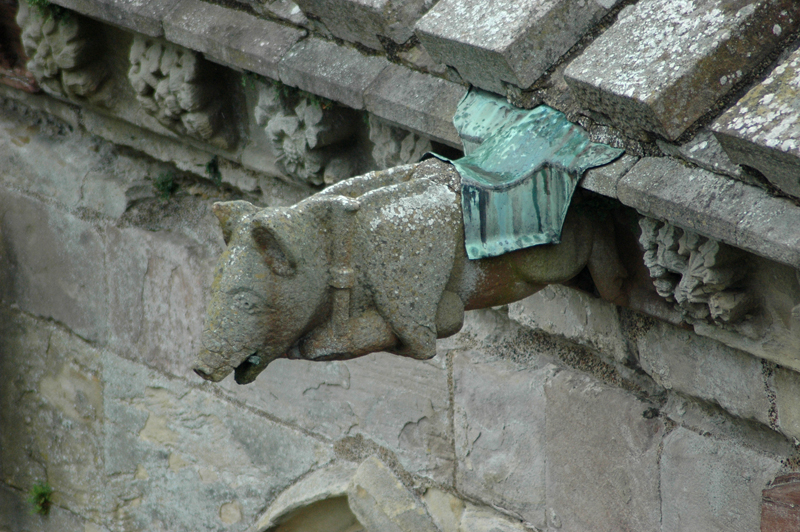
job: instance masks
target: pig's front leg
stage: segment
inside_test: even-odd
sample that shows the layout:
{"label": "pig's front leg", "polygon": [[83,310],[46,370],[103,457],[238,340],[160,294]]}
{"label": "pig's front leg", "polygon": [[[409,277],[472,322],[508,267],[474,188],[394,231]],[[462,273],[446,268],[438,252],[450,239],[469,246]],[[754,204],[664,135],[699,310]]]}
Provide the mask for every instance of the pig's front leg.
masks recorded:
{"label": "pig's front leg", "polygon": [[314,330],[299,341],[289,352],[288,358],[318,361],[341,360],[347,360],[390,348],[396,345],[398,340],[386,321],[376,311],[370,310],[359,316],[350,318],[342,331],[337,334],[330,323]]}

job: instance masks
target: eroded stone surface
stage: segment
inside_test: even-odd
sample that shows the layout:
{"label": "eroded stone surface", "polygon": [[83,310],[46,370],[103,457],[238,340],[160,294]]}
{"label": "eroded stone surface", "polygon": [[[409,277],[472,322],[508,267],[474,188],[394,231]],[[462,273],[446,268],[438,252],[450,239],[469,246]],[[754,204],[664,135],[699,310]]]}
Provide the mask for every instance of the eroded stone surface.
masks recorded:
{"label": "eroded stone surface", "polygon": [[737,417],[756,420],[769,426],[770,405],[766,394],[760,360],[746,353],[728,347],[718,342],[666,324],[659,323],[637,340],[640,364],[660,385],[698,398],[717,403]]}
{"label": "eroded stone surface", "polygon": [[792,438],[796,441],[800,441],[800,373],[792,370],[778,367],[775,371],[774,378],[775,393],[778,421],[778,425],[783,433]]}
{"label": "eroded stone surface", "polygon": [[377,79],[389,63],[385,59],[373,56],[366,56],[351,48],[337,45],[329,41],[315,38],[309,38],[294,46],[284,57],[280,66],[280,78],[283,83],[300,89],[341,103],[355,109],[363,109],[364,105],[363,95],[368,86]]}
{"label": "eroded stone surface", "polygon": [[412,37],[414,23],[435,4],[437,0],[298,0],[297,3],[305,13],[321,20],[333,35],[343,40],[364,45],[377,50],[384,49],[378,36],[390,39],[400,45]]}
{"label": "eroded stone surface", "polygon": [[157,175],[161,168],[125,154],[110,144],[80,135],[75,135],[67,138],[50,135],[46,126],[23,125],[9,117],[0,120],[0,172],[4,177],[4,184],[50,200],[60,204],[68,210],[81,210],[116,219],[122,215],[132,202],[154,196],[155,192],[151,183],[144,179],[146,174]]}
{"label": "eroded stone surface", "polygon": [[101,353],[63,328],[31,317],[21,312],[1,308],[0,313],[0,363],[5,382],[0,391],[0,426],[5,428],[0,433],[0,473],[4,482],[27,491],[37,482],[48,481],[58,494],[56,501],[79,512],[103,512],[109,510],[109,502],[95,486],[104,469],[100,454],[103,443],[104,404]]}
{"label": "eroded stone surface", "polygon": [[[127,228],[109,228],[106,237],[106,255],[104,260],[109,272],[105,291],[110,307],[107,318],[111,324],[108,343],[119,353],[172,374],[191,375],[191,354],[199,349],[203,323],[203,311],[217,250],[208,250],[197,241],[177,232],[153,232],[131,227]],[[215,225],[211,219],[205,219],[210,232]]]}
{"label": "eroded stone surface", "polygon": [[[330,446],[251,412],[246,412],[212,395],[92,346],[58,325],[4,307],[0,312],[0,366],[6,382],[0,389],[0,423],[15,430],[0,430],[0,474],[4,483],[26,491],[36,482],[48,481],[54,489],[54,507],[46,522],[27,516],[29,505],[8,507],[6,497],[0,497],[0,526],[9,524],[4,519],[12,518],[10,531],[47,530],[63,524],[59,530],[85,530],[63,520],[65,513],[78,523],[81,517],[92,516],[99,524],[87,524],[86,530],[103,531],[101,524],[115,530],[180,530],[185,529],[216,530],[223,525],[239,524],[232,530],[242,530],[271,499],[302,476],[332,460]],[[15,354],[26,353],[21,360]]]}
{"label": "eroded stone surface", "polygon": [[306,477],[280,494],[258,521],[254,527],[256,531],[268,530],[280,523],[294,512],[304,507],[327,499],[346,496],[348,487],[357,469],[355,464],[345,462],[335,464],[317,471]]}
{"label": "eroded stone surface", "polygon": [[140,529],[152,528],[155,522],[161,522],[165,530],[174,530],[221,526],[228,520],[235,520],[237,509],[241,517],[235,530],[242,530],[243,524],[253,522],[265,505],[299,477],[330,461],[333,455],[330,447],[299,432],[244,411],[206,392],[188,387],[181,381],[168,379],[145,367],[109,354],[103,358],[106,433],[103,469],[108,479],[103,489],[124,502],[108,517],[123,520]]}
{"label": "eroded stone surface", "polygon": [[774,458],[732,443],[697,434],[679,427],[666,437],[661,463],[661,488],[663,520],[661,531],[666,532],[676,532],[688,530],[723,530],[735,532],[747,532],[759,530],[761,507],[761,493],[780,468],[780,463]]}
{"label": "eroded stone surface", "polygon": [[547,513],[548,525],[566,530],[587,530],[612,532],[621,530],[660,531],[661,505],[659,490],[659,445],[665,432],[663,422],[651,414],[653,405],[638,399],[631,394],[603,385],[589,377],[570,371],[561,371],[544,386],[546,401],[546,445]]}
{"label": "eroded stone surface", "polygon": [[735,163],[749,166],[757,169],[773,184],[782,191],[796,197],[800,197],[800,123],[800,49],[773,70],[766,79],[755,87],[732,108],[719,118],[713,126],[713,131],[728,154]]}
{"label": "eroded stone surface", "polygon": [[32,513],[30,504],[27,500],[26,494],[5,485],[0,485],[0,529],[9,532],[48,532],[54,530],[73,532],[108,532],[107,528],[100,526],[93,522],[85,520],[71,512],[56,506],[51,507],[49,514],[45,516]]}
{"label": "eroded stone surface", "polygon": [[800,24],[800,6],[792,0],[762,0],[747,3],[728,0],[645,0],[620,12],[617,22],[585,50],[565,71],[566,80],[576,98],[589,109],[599,112],[626,128],[653,132],[670,139],[677,138],[745,76],[789,33]]}
{"label": "eroded stone surface", "polygon": [[596,1],[552,0],[494,0],[490,2],[479,0],[442,0],[417,23],[416,32],[428,52],[437,61],[455,68],[463,79],[478,87],[502,94],[506,93],[503,81],[522,88],[529,87],[619,0]]}
{"label": "eroded stone surface", "polygon": [[465,501],[449,493],[446,493],[434,488],[429,488],[423,496],[423,500],[434,521],[442,532],[524,532],[528,531],[519,520],[512,519],[494,510]]}
{"label": "eroded stone surface", "polygon": [[523,526],[520,522],[510,519],[484,507],[477,507],[471,504],[468,504],[462,516],[460,526],[457,532],[525,532],[530,529]]}
{"label": "eroded stone surface", "polygon": [[617,183],[634,165],[638,161],[637,157],[626,154],[610,164],[586,171],[580,182],[580,187],[611,198],[616,198],[617,194]]}
{"label": "eroded stone surface", "polygon": [[23,309],[34,314],[52,318],[65,324],[82,337],[95,341],[105,338],[108,324],[108,299],[102,283],[105,273],[103,269],[103,238],[100,230],[92,224],[50,205],[5,189],[0,191],[0,224],[4,241],[0,242],[0,298],[9,303],[15,302]]}
{"label": "eroded stone surface", "polygon": [[404,468],[408,471],[443,482],[451,478],[453,465],[452,447],[447,418],[448,403],[447,378],[443,360],[438,357],[429,363],[383,354],[376,354],[350,361],[338,362],[275,361],[252,385],[238,386],[230,378],[221,384],[249,404],[305,429],[336,439],[359,434],[393,451]]}
{"label": "eroded stone surface", "polygon": [[348,488],[348,502],[351,509],[361,523],[369,530],[388,530],[402,532],[441,532],[431,518],[424,505],[411,491],[407,489],[392,471],[376,457],[372,456],[365,460],[358,468]]}
{"label": "eroded stone surface", "polygon": [[468,90],[463,86],[428,75],[415,72],[397,65],[391,65],[383,71],[381,75],[367,90],[364,96],[366,109],[378,116],[433,139],[460,148],[461,143],[456,130],[452,122],[458,103]]}
{"label": "eroded stone surface", "polygon": [[658,141],[659,147],[667,154],[684,159],[700,167],[715,173],[726,175],[754,185],[743,172],[741,167],[734,163],[711,131],[703,129],[690,141],[680,146],[673,145],[662,141]]}
{"label": "eroded stone surface", "polygon": [[582,292],[557,285],[552,285],[523,300],[509,305],[509,318],[527,327],[549,334],[563,337],[568,340],[608,354],[617,361],[626,361],[629,356],[626,342],[621,332],[618,310],[616,306],[601,299],[590,296]]}
{"label": "eroded stone surface", "polygon": [[249,4],[257,13],[264,15],[270,15],[287,21],[299,26],[306,26],[309,22],[296,3],[290,0],[243,0],[245,4]]}
{"label": "eroded stone surface", "polygon": [[545,521],[545,406],[544,385],[554,368],[549,366],[539,370],[523,370],[508,362],[498,361],[488,363],[477,353],[459,353],[454,362],[455,402],[454,406],[456,454],[459,463],[455,485],[464,494],[510,512],[537,526],[542,526]]}

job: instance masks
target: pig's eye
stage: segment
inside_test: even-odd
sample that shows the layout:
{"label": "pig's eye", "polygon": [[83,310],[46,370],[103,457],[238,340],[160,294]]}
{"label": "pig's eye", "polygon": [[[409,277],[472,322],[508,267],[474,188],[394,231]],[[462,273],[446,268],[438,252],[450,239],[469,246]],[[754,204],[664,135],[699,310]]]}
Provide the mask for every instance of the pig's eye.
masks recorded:
{"label": "pig's eye", "polygon": [[260,311],[262,306],[260,298],[253,293],[242,293],[236,294],[233,299],[233,304],[235,308],[248,313],[255,313]]}

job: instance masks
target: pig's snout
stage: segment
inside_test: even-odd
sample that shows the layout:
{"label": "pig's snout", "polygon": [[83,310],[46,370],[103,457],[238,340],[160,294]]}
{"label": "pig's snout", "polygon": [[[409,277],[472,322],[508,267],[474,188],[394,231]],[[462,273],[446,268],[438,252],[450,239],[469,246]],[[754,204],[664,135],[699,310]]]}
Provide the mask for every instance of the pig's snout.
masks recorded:
{"label": "pig's snout", "polygon": [[198,356],[193,368],[193,371],[202,378],[214,382],[218,382],[224,379],[231,371],[231,369],[224,365],[216,368],[205,362],[216,356],[208,350],[203,349]]}
{"label": "pig's snout", "polygon": [[202,378],[207,380],[211,380],[212,371],[207,366],[203,365],[198,365],[193,368],[193,370],[196,374]]}

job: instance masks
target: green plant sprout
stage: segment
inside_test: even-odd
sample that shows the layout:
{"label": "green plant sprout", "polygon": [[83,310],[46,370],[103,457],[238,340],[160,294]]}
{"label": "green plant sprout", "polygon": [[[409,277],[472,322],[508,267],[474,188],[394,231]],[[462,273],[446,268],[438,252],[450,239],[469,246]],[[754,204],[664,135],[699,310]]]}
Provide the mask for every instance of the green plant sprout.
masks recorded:
{"label": "green plant sprout", "polygon": [[276,89],[280,98],[284,100],[289,99],[296,94],[296,90],[278,80],[274,80],[263,78],[268,82]]}
{"label": "green plant sprout", "polygon": [[324,110],[332,109],[334,102],[326,98],[310,93],[304,91],[300,91],[301,95],[306,97],[312,105],[316,106]]}
{"label": "green plant sprout", "polygon": [[63,23],[68,20],[70,14],[68,10],[62,7],[51,4],[49,0],[26,0],[29,5],[37,10],[42,17],[46,20],[51,17],[55,20]]}
{"label": "green plant sprout", "polygon": [[242,74],[241,79],[241,84],[243,88],[255,89],[256,85],[256,82],[262,78],[257,74],[247,71]]}
{"label": "green plant sprout", "polygon": [[178,187],[177,183],[175,181],[175,176],[173,172],[162,172],[154,179],[153,184],[154,188],[158,191],[160,196],[163,200],[167,200],[170,196]]}
{"label": "green plant sprout", "polygon": [[222,176],[219,167],[219,160],[216,154],[206,165],[206,172],[209,177],[212,181],[217,187],[221,187],[222,183]]}
{"label": "green plant sprout", "polygon": [[43,482],[38,482],[33,485],[29,496],[28,501],[32,506],[31,512],[34,514],[44,515],[48,515],[52,502],[53,488],[45,481]]}

